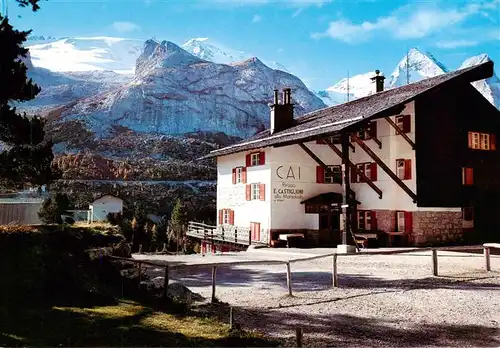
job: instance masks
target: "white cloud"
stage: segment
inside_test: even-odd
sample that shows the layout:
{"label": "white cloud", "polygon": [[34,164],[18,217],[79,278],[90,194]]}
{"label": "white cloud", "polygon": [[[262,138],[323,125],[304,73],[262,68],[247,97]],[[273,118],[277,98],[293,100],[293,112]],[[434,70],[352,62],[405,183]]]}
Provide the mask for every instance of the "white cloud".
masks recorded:
{"label": "white cloud", "polygon": [[470,47],[475,46],[479,43],[477,41],[467,40],[451,40],[447,41],[440,41],[436,43],[437,48],[447,49],[451,49],[463,47]]}
{"label": "white cloud", "polygon": [[135,23],[131,22],[121,21],[117,21],[112,24],[113,28],[117,31],[121,33],[129,33],[135,31],[137,31],[141,29],[141,27]]}
{"label": "white cloud", "polygon": [[374,33],[383,32],[393,36],[398,39],[422,38],[443,30],[457,25],[472,16],[480,14],[483,15],[488,11],[495,10],[500,3],[500,0],[480,3],[473,3],[461,8],[453,8],[441,9],[434,5],[427,5],[431,7],[422,7],[406,6],[399,9],[390,15],[385,17],[380,17],[373,22],[367,21],[357,24],[345,19],[330,22],[327,30],[321,33],[312,34],[312,38],[319,38],[328,37],[348,43],[354,43],[361,42],[371,37]]}
{"label": "white cloud", "polygon": [[262,19],[262,17],[260,15],[256,14],[255,14],[252,19],[252,23],[256,23],[261,21]]}

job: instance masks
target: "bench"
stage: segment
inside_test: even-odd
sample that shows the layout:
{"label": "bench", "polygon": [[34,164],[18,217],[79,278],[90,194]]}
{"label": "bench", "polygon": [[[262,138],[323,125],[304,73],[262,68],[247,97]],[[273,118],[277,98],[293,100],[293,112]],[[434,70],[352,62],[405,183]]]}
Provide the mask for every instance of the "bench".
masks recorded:
{"label": "bench", "polygon": [[290,240],[296,240],[301,239],[302,241],[305,239],[305,235],[302,233],[287,233],[283,234],[280,234],[278,237],[279,240],[283,240],[287,242],[287,246],[289,249],[290,245]]}

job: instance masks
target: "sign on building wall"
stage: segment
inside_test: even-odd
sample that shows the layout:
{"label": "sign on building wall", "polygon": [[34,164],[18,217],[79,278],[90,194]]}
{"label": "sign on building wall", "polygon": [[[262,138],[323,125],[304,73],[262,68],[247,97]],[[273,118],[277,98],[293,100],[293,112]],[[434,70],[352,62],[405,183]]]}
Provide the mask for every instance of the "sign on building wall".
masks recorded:
{"label": "sign on building wall", "polygon": [[294,165],[281,165],[275,168],[274,175],[274,180],[272,192],[273,202],[283,202],[289,200],[303,200],[304,195],[304,191],[303,187],[300,182],[301,178],[301,170],[300,166]]}

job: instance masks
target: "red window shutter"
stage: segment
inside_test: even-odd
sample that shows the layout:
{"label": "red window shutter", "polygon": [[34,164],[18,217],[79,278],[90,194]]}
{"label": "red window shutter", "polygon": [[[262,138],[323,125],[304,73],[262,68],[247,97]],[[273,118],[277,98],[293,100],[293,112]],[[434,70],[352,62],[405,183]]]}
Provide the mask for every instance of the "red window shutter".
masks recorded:
{"label": "red window shutter", "polygon": [[265,200],[265,184],[259,184],[259,190],[260,200],[263,201]]}
{"label": "red window shutter", "polygon": [[246,187],[246,200],[249,201],[251,200],[251,184],[247,184]]}
{"label": "red window shutter", "polygon": [[250,167],[251,165],[251,156],[252,155],[248,154],[246,156],[246,167]]}
{"label": "red window shutter", "polygon": [[323,139],[317,139],[316,142],[316,144],[326,144]]}
{"label": "red window shutter", "polygon": [[233,168],[232,171],[232,184],[236,184],[236,168]]}
{"label": "red window shutter", "polygon": [[370,137],[373,138],[377,138],[377,123],[376,121],[372,121],[370,124],[369,133]]}
{"label": "red window shutter", "polygon": [[372,231],[377,231],[377,218],[375,210],[370,212],[371,220],[371,227]]}
{"label": "red window shutter", "polygon": [[404,133],[408,133],[411,132],[411,115],[404,115],[403,118],[403,131]]}
{"label": "red window shutter", "polygon": [[260,223],[255,223],[255,228],[254,226],[255,232],[255,239],[253,240],[260,241]]}
{"label": "red window shutter", "polygon": [[229,210],[229,223],[230,225],[234,225],[234,210]]}
{"label": "red window shutter", "polygon": [[242,181],[242,183],[246,184],[247,182],[247,169],[248,168],[244,167],[243,166],[241,175]]}
{"label": "red window shutter", "polygon": [[408,233],[412,232],[412,225],[413,227],[412,218],[412,212],[404,212],[405,224],[405,232]]}
{"label": "red window shutter", "polygon": [[357,167],[353,166],[351,168],[351,177],[350,179],[351,183],[356,183],[357,181],[357,173],[356,168]]}
{"label": "red window shutter", "polygon": [[223,210],[219,210],[219,224],[223,224]]}
{"label": "red window shutter", "polygon": [[370,164],[370,168],[371,178],[369,178],[373,181],[377,181],[377,164],[374,162]]}
{"label": "red window shutter", "polygon": [[411,164],[411,159],[406,159],[404,165],[404,179],[407,180],[411,179],[412,178],[411,171],[412,173]]}
{"label": "red window shutter", "polygon": [[468,132],[468,147],[471,148],[473,147],[473,136],[472,132]]}
{"label": "red window shutter", "polygon": [[496,135],[494,134],[490,134],[490,150],[496,150]]}
{"label": "red window shutter", "polygon": [[317,166],[316,169],[316,183],[324,183],[324,179],[325,169],[321,166]]}
{"label": "red window shutter", "polygon": [[259,163],[260,165],[264,165],[265,163],[265,152],[260,152],[259,159]]}
{"label": "red window shutter", "polygon": [[474,183],[473,172],[473,168],[472,168],[468,167],[470,168],[465,168],[465,172],[464,174],[465,176],[464,181],[465,185],[473,185]]}

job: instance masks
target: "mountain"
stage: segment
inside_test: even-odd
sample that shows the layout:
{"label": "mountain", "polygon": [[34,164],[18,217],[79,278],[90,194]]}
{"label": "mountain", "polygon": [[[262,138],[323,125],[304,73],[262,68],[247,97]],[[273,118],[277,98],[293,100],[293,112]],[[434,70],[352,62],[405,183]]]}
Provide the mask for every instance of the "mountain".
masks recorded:
{"label": "mountain", "polygon": [[[440,75],[449,71],[429,53],[424,53],[413,47],[399,62],[391,75],[385,82],[385,89],[397,87],[424,79]],[[335,105],[365,96],[369,95],[375,92],[375,88],[370,78],[374,76],[375,72],[370,72],[343,79],[336,84],[325,90],[314,92],[327,105]],[[494,105],[500,109],[500,80],[496,74],[490,78],[485,80],[474,82],[473,85],[481,93]],[[466,59],[459,69],[469,67],[486,61],[491,59],[485,54]],[[349,95],[346,94],[349,89]]]}
{"label": "mountain", "polygon": [[299,114],[317,109],[325,106],[298,78],[285,72],[269,68],[257,58],[252,58],[245,61],[228,65],[215,63],[198,58],[171,42],[165,41],[159,43],[149,39],[145,44],[143,51],[137,60],[135,77],[130,83],[116,89],[77,101],[62,112],[58,122],[65,120],[77,120],[83,123],[88,130],[99,137],[107,137],[118,125],[136,132],[168,134],[181,134],[196,131],[221,132],[233,136],[246,137],[269,125],[269,111],[268,104],[272,99],[273,88],[292,87],[296,113]]}
{"label": "mountain", "polygon": [[37,67],[48,69],[55,72],[109,70],[119,73],[129,74],[133,74],[135,62],[141,51],[143,42],[142,40],[108,37],[77,37],[59,38],[39,36],[29,37],[26,46],[30,51],[33,63]]}
{"label": "mountain", "polygon": [[[221,44],[213,42],[208,38],[194,38],[189,40],[182,45],[182,48],[193,55],[205,60],[221,64],[230,64],[246,60],[253,57],[243,51],[233,50]],[[274,69],[283,70],[281,71],[289,72],[280,62],[263,60],[264,64]]]}
{"label": "mountain", "polygon": [[[495,73],[493,76],[487,79],[482,80],[471,83],[479,92],[495,106],[500,109],[500,79]],[[466,68],[486,62],[491,60],[487,54],[482,54],[477,56],[472,57],[464,61],[461,66],[460,69]]]}
{"label": "mountain", "polygon": [[408,51],[407,56],[403,57],[391,75],[388,85],[386,80],[387,88],[398,87],[424,79],[440,75],[447,72],[446,68],[429,53],[421,53],[417,48],[413,48]]}

